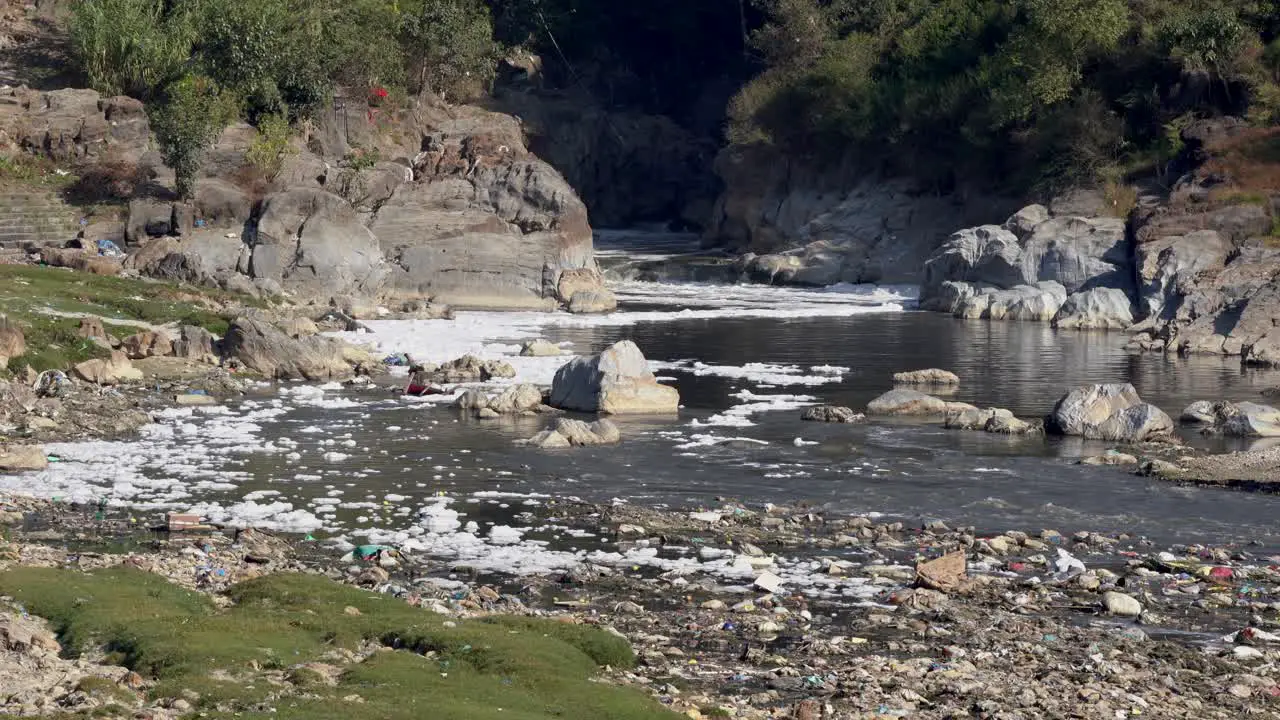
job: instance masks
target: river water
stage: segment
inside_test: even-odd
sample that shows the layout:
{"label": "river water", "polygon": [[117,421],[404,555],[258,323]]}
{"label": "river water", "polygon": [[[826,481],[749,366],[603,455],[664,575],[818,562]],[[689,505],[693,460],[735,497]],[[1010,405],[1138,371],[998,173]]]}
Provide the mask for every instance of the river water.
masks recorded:
{"label": "river water", "polygon": [[726,499],[751,503],[807,501],[843,512],[880,513],[912,523],[939,519],[993,529],[1128,531],[1166,543],[1256,541],[1280,547],[1280,497],[1181,487],[1134,476],[1123,470],[1076,465],[1075,459],[1107,450],[1108,445],[946,430],[931,423],[881,422],[850,426],[801,423],[800,408],[817,402],[861,407],[889,387],[892,372],[927,367],[948,368],[963,378],[950,399],[1007,408],[1022,416],[1042,416],[1068,388],[1082,383],[1127,381],[1172,415],[1196,399],[1263,400],[1262,389],[1280,385],[1280,372],[1244,369],[1230,360],[1128,354],[1119,333],[1057,332],[1040,324],[964,321],[913,310],[910,288],[839,287],[816,290],[694,284],[619,282],[620,312],[598,317],[524,313],[460,313],[455,321],[383,321],[351,339],[441,362],[468,352],[511,360],[523,381],[546,383],[565,358],[513,358],[523,340],[542,337],[584,354],[629,337],[643,349],[659,376],[679,389],[683,405],[679,418],[623,418],[621,446],[540,452],[517,444],[541,429],[545,419],[472,421],[438,401],[401,398],[387,387],[273,386],[221,408],[173,410],[135,442],[52,445],[62,461],[35,475],[0,477],[0,488],[77,501],[106,497],[114,504],[142,509],[193,509],[217,520],[329,535],[344,543],[377,540],[409,542],[440,556],[487,559],[493,569],[543,570],[582,556],[591,539],[566,535],[547,517],[556,497],[714,508]]}

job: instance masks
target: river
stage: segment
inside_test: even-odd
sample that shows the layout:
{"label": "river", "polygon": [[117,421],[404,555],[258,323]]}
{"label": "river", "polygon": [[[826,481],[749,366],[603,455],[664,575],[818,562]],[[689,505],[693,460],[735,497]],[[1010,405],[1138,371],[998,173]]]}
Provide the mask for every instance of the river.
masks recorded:
{"label": "river", "polygon": [[1258,541],[1280,547],[1280,497],[1176,486],[1115,469],[1076,465],[1075,459],[1107,450],[1108,445],[947,430],[930,423],[878,422],[851,426],[800,422],[801,407],[818,402],[859,407],[888,388],[892,372],[927,367],[947,367],[963,379],[950,399],[1011,409],[1020,416],[1042,416],[1068,388],[1082,383],[1127,381],[1173,415],[1196,399],[1263,400],[1262,389],[1280,385],[1277,371],[1242,370],[1237,360],[1128,354],[1120,333],[1058,332],[1039,324],[966,321],[913,310],[910,288],[841,287],[807,290],[766,287],[619,281],[620,311],[609,316],[461,311],[455,321],[371,321],[374,334],[351,334],[348,338],[439,362],[470,352],[511,360],[523,381],[547,383],[564,358],[514,358],[521,341],[541,336],[575,353],[594,352],[624,337],[636,340],[660,376],[680,390],[683,407],[679,418],[622,418],[623,443],[614,447],[539,452],[516,443],[541,429],[543,418],[481,422],[461,417],[442,402],[400,397],[387,387],[274,385],[220,408],[171,410],[138,441],[63,444],[49,447],[61,460],[42,473],[0,478],[0,488],[77,501],[98,500],[142,510],[193,509],[215,520],[312,533],[344,544],[369,540],[398,542],[442,557],[487,558],[490,569],[532,571],[560,566],[597,546],[594,539],[567,535],[554,523],[554,501],[564,497],[685,507],[716,507],[726,498],[751,503],[808,501],[841,512],[878,513],[912,523],[939,519],[989,530],[1045,528],[1139,533],[1165,543]]}

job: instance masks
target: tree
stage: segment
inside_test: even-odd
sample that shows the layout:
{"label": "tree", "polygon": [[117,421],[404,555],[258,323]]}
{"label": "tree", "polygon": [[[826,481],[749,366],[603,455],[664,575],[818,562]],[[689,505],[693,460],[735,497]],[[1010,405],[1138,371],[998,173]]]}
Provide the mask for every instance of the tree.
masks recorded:
{"label": "tree", "polygon": [[470,94],[482,89],[492,80],[498,55],[498,47],[493,38],[493,29],[488,10],[479,0],[416,0],[415,5],[403,13],[400,22],[400,36],[414,90],[453,96]]}
{"label": "tree", "polygon": [[164,163],[174,170],[177,194],[183,199],[192,198],[196,177],[206,152],[229,122],[238,114],[238,99],[205,76],[188,75],[166,87],[164,100],[152,106],[150,119]]}

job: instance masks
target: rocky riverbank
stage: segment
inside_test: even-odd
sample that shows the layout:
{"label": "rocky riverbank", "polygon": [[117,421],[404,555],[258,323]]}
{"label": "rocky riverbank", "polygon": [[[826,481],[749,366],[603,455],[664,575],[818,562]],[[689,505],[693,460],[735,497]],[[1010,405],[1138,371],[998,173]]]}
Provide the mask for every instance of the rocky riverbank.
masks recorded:
{"label": "rocky riverbank", "polygon": [[[1280,694],[1275,666],[1280,643],[1270,618],[1280,599],[1280,578],[1266,549],[1242,546],[1155,548],[1140,538],[1080,532],[1066,537],[1047,528],[993,533],[936,524],[912,528],[872,518],[835,516],[813,508],[735,505],[681,512],[571,503],[546,507],[547,520],[598,535],[604,547],[622,553],[650,553],[672,558],[667,572],[636,571],[623,564],[584,564],[569,571],[522,577],[476,576],[463,567],[383,550],[362,563],[311,540],[220,528],[158,534],[138,528],[164,524],[164,519],[9,498],[1,502],[8,540],[0,541],[0,587],[28,567],[60,568],[70,584],[122,566],[206,595],[226,613],[252,601],[240,588],[298,572],[353,585],[420,613],[423,622],[443,621],[465,627],[490,615],[547,618],[622,634],[634,649],[638,665],[603,671],[610,682],[635,687],[686,717],[798,718],[951,717],[963,712],[988,717],[1075,715],[1092,719],[1123,716],[1231,718],[1277,712]],[[116,660],[89,652],[77,661],[58,658],[59,644],[82,642],[10,607],[5,613],[6,713],[37,716],[59,711],[175,717],[198,712],[259,712],[305,699],[304,670],[321,671],[340,687],[381,655],[376,645],[328,654],[324,660],[237,664],[221,670],[262,691],[229,694],[162,681],[139,658]],[[743,569],[736,584],[700,573],[696,559],[728,556]],[[803,559],[808,580],[781,581],[771,570],[781,557]],[[366,611],[350,606],[331,610],[354,626]],[[317,618],[329,618],[330,608],[314,603]]]}

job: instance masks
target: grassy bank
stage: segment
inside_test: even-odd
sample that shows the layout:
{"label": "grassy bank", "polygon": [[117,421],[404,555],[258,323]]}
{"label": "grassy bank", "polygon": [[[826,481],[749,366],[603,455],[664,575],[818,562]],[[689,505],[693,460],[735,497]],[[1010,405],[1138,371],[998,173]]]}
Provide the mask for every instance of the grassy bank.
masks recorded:
{"label": "grassy bank", "polygon": [[101,276],[58,268],[18,265],[0,265],[0,311],[22,326],[28,347],[27,354],[10,360],[8,369],[16,373],[29,365],[38,371],[53,368],[64,368],[87,359],[107,355],[107,350],[77,335],[81,317],[87,315],[102,317],[107,332],[117,337],[126,337],[150,325],[174,323],[200,326],[220,335],[225,332],[230,318],[222,314],[220,308],[229,301],[252,305],[252,299],[219,291],[187,288],[161,282]]}
{"label": "grassy bank", "polygon": [[[122,566],[90,574],[49,568],[18,568],[0,574],[0,593],[14,597],[27,611],[49,619],[68,653],[105,649],[107,662],[123,664],[155,683],[148,691],[152,699],[198,696],[193,711],[212,718],[280,718],[353,720],[431,717],[440,720],[536,720],[565,717],[626,720],[676,717],[639,692],[592,681],[601,666],[631,667],[635,658],[627,641],[597,628],[533,618],[499,617],[453,621],[394,599],[310,575],[284,574],[255,579],[231,588],[232,607],[220,611],[205,595],[185,590],[155,575]],[[346,664],[334,659],[346,651],[358,651],[371,643],[378,648],[363,661]]]}

